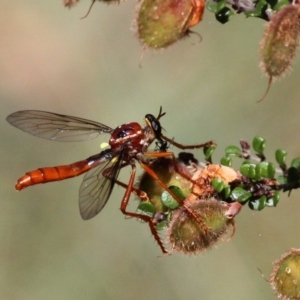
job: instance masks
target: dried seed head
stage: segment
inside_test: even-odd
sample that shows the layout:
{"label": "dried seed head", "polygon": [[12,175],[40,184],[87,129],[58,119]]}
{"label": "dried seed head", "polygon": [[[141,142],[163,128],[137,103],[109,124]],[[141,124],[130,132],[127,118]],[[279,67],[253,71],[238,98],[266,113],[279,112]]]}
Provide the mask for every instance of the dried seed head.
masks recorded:
{"label": "dried seed head", "polygon": [[[233,227],[233,220],[229,220],[226,216],[226,213],[228,206],[220,201],[211,198],[206,200],[199,200],[190,204],[189,207],[204,224],[199,224],[195,218],[189,214],[185,208],[181,207],[173,212],[171,221],[167,230],[167,236],[168,242],[171,246],[173,251],[185,254],[197,254],[211,247],[219,241],[230,232],[233,236],[233,231],[228,229]],[[208,227],[208,232],[203,228]]]}
{"label": "dried seed head", "polygon": [[213,164],[209,164],[203,168],[199,168],[193,173],[192,179],[198,184],[193,186],[192,192],[188,197],[190,201],[196,200],[200,197],[201,198],[209,198],[214,195],[215,191],[212,185],[212,180],[216,178],[220,179],[225,183],[229,183],[239,178],[240,174],[233,169],[229,167],[220,165]]}
{"label": "dried seed head", "polygon": [[260,101],[264,99],[267,94],[273,79],[284,75],[291,66],[297,50],[299,43],[300,23],[299,25],[300,6],[291,4],[283,8],[275,14],[267,25],[263,38],[260,44],[260,55],[261,59],[260,66],[261,70],[269,77],[269,82],[267,90],[265,94]]}
{"label": "dried seed head", "polygon": [[188,34],[190,27],[195,25],[201,21],[204,8],[205,1],[203,0],[143,0],[138,8],[137,25],[139,38],[143,44],[148,47],[157,49],[166,47],[172,44]]}
{"label": "dried seed head", "polygon": [[273,263],[273,269],[271,275],[271,277],[269,281],[277,296],[280,298],[285,300],[300,299],[300,250],[292,248],[291,250],[283,254],[278,260]]}

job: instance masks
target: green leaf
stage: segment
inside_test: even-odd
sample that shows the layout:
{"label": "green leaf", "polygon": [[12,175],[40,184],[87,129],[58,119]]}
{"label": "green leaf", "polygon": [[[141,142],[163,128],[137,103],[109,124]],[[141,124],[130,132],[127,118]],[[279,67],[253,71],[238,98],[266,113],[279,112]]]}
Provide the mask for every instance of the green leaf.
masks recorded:
{"label": "green leaf", "polygon": [[[176,209],[179,205],[179,203],[170,195],[168,191],[163,191],[161,195],[161,200],[164,205],[168,208],[172,209]],[[182,191],[178,186],[169,186],[170,191],[174,193],[180,200],[184,200],[185,198],[185,196]]]}
{"label": "green leaf", "polygon": [[266,205],[267,197],[265,195],[261,196],[259,199],[253,200],[249,200],[248,206],[249,204],[250,209],[258,211],[262,210]]}
{"label": "green leaf", "polygon": [[247,191],[240,187],[236,187],[231,193],[231,197],[235,200],[239,202],[245,202],[252,196],[251,192]]}
{"label": "green leaf", "polygon": [[142,202],[138,205],[136,213],[143,215],[146,215],[152,218],[153,218],[156,212],[154,205],[151,202],[145,201],[143,202]]}
{"label": "green leaf", "polygon": [[223,190],[224,198],[226,199],[230,196],[231,192],[231,189],[229,185],[225,185],[224,189]]}
{"label": "green leaf", "polygon": [[261,180],[262,176],[262,167],[260,163],[259,162],[256,166],[255,171],[256,172],[254,180],[255,179],[257,181]]}
{"label": "green leaf", "polygon": [[281,184],[286,184],[287,182],[287,178],[283,175],[281,175],[277,177],[277,181]]}
{"label": "green leaf", "polygon": [[269,162],[268,164],[267,173],[268,174],[267,178],[272,179],[275,177],[275,171],[276,173],[275,165],[273,163]]}
{"label": "green leaf", "polygon": [[225,155],[228,157],[239,157],[241,158],[242,156],[242,152],[240,148],[236,146],[229,146],[225,148]]}
{"label": "green leaf", "polygon": [[256,172],[256,165],[254,164],[243,164],[240,168],[240,170],[241,174],[251,179],[255,178]]}
{"label": "green leaf", "polygon": [[276,170],[275,169],[275,165],[273,163],[269,162],[262,162],[258,164],[260,165],[259,166],[261,171],[261,176],[264,178],[274,178]]}
{"label": "green leaf", "polygon": [[224,189],[224,185],[225,185],[223,181],[219,178],[214,178],[212,181],[212,185],[215,190],[219,193]]}
{"label": "green leaf", "polygon": [[277,4],[273,7],[271,8],[274,9],[276,11],[280,10],[281,8],[290,4],[289,0],[281,0],[277,1]]}
{"label": "green leaf", "polygon": [[276,207],[279,201],[280,196],[280,192],[279,191],[275,191],[273,197],[268,199],[267,198],[266,205],[266,206],[271,207]]}
{"label": "green leaf", "polygon": [[277,162],[280,166],[284,166],[285,164],[287,153],[286,151],[281,149],[277,149],[275,153],[275,157]]}
{"label": "green leaf", "polygon": [[222,165],[230,167],[232,166],[232,159],[229,157],[222,157],[220,162],[221,164]]}
{"label": "green leaf", "polygon": [[266,8],[267,10],[268,5],[265,0],[259,0],[256,4],[256,6],[254,10],[245,12],[245,15],[248,17],[261,17],[264,13],[265,15]]}
{"label": "green leaf", "polygon": [[263,155],[263,154],[265,147],[266,140],[264,138],[257,136],[253,139],[252,146],[256,153]]}
{"label": "green leaf", "polygon": [[206,5],[206,8],[210,11],[214,13],[217,13],[218,11],[218,3],[211,1]]}
{"label": "green leaf", "polygon": [[217,20],[218,21],[222,24],[223,24],[227,23],[234,14],[234,13],[231,9],[227,7],[224,7],[216,13],[215,16]]}
{"label": "green leaf", "polygon": [[205,147],[203,149],[204,156],[206,161],[210,161],[211,159],[211,157],[216,148],[216,147],[214,144],[213,146]]}
{"label": "green leaf", "polygon": [[169,221],[165,220],[160,222],[156,225],[156,230],[160,231],[161,230],[165,229],[167,227],[168,223],[168,222]]}
{"label": "green leaf", "polygon": [[298,171],[300,168],[300,158],[299,157],[294,159],[293,159],[291,163],[291,167],[293,167],[297,169]]}

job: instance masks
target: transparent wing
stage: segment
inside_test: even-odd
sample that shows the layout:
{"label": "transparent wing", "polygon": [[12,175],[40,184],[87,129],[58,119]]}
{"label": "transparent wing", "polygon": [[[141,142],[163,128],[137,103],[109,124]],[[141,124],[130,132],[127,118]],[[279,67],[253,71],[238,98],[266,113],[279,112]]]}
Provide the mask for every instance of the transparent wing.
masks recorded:
{"label": "transparent wing", "polygon": [[26,110],[13,113],[7,117],[7,121],[12,125],[22,130],[35,136],[50,140],[61,141],[84,141],[93,139],[102,133],[111,133],[113,129],[103,124],[85,119],[76,117],[41,111],[33,110]]}
{"label": "transparent wing", "polygon": [[99,213],[103,208],[107,202],[110,196],[117,178],[122,167],[122,163],[123,151],[119,155],[114,157],[104,165],[100,165],[94,168],[87,172],[80,187],[79,196],[79,206],[81,217],[85,220],[91,219]]}

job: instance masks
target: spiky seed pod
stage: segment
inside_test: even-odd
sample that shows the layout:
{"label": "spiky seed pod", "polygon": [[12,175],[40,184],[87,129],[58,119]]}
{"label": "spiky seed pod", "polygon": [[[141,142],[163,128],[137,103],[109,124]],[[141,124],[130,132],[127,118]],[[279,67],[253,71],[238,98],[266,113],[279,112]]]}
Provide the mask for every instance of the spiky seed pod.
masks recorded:
{"label": "spiky seed pod", "polygon": [[[190,215],[184,207],[181,207],[173,212],[171,221],[167,230],[167,239],[173,251],[185,254],[197,254],[208,249],[219,241],[230,232],[229,228],[234,228],[233,224],[233,220],[231,220],[226,217],[226,213],[228,206],[219,201],[212,198],[205,200],[199,200],[190,204],[189,207],[203,223],[203,224],[211,230],[205,231],[201,225],[196,221],[194,217]],[[232,236],[234,231],[230,231]]]}
{"label": "spiky seed pod", "polygon": [[269,89],[273,79],[284,75],[291,66],[297,50],[299,43],[300,23],[299,25],[300,5],[295,5],[291,4],[291,5],[286,6],[273,15],[270,21],[266,26],[266,29],[262,40],[260,44],[260,55],[261,59],[260,66],[261,70],[269,77],[269,84],[265,94],[261,100],[265,97]]}
{"label": "spiky seed pod", "polygon": [[[152,170],[157,174],[161,181],[165,183],[168,186],[177,186],[182,190],[183,194],[188,195],[190,191],[192,184],[187,180],[183,178],[175,172],[173,162],[173,160],[169,158],[161,158],[155,160],[149,165]],[[164,190],[158,182],[158,181],[152,178],[149,174],[145,172],[141,177],[136,187],[137,188],[147,193],[148,196],[151,200],[155,207],[157,212],[163,212],[167,209],[163,205],[161,198],[162,194]],[[177,167],[179,171],[185,174],[190,177],[191,175],[189,169],[185,165],[181,163],[177,163]]]}
{"label": "spiky seed pod", "polygon": [[201,21],[204,9],[205,0],[144,0],[139,4],[137,20],[138,37],[144,45],[150,48],[156,48],[154,49],[164,48],[172,44],[188,34],[188,29]]}
{"label": "spiky seed pod", "polygon": [[300,299],[300,249],[296,249],[292,248],[292,249],[282,255],[278,260],[273,263],[273,268],[270,279],[269,281],[277,296],[282,299],[289,300]]}

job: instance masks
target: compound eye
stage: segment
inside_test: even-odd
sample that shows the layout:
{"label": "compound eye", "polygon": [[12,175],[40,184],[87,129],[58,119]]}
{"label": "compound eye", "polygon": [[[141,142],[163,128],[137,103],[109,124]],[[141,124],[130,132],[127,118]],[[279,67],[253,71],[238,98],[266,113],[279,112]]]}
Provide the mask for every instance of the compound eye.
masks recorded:
{"label": "compound eye", "polygon": [[123,138],[127,136],[128,135],[127,131],[123,130],[119,132],[118,131],[117,138]]}
{"label": "compound eye", "polygon": [[155,120],[153,120],[151,124],[151,126],[154,132],[156,133],[160,133],[161,131],[161,127],[159,122]]}

